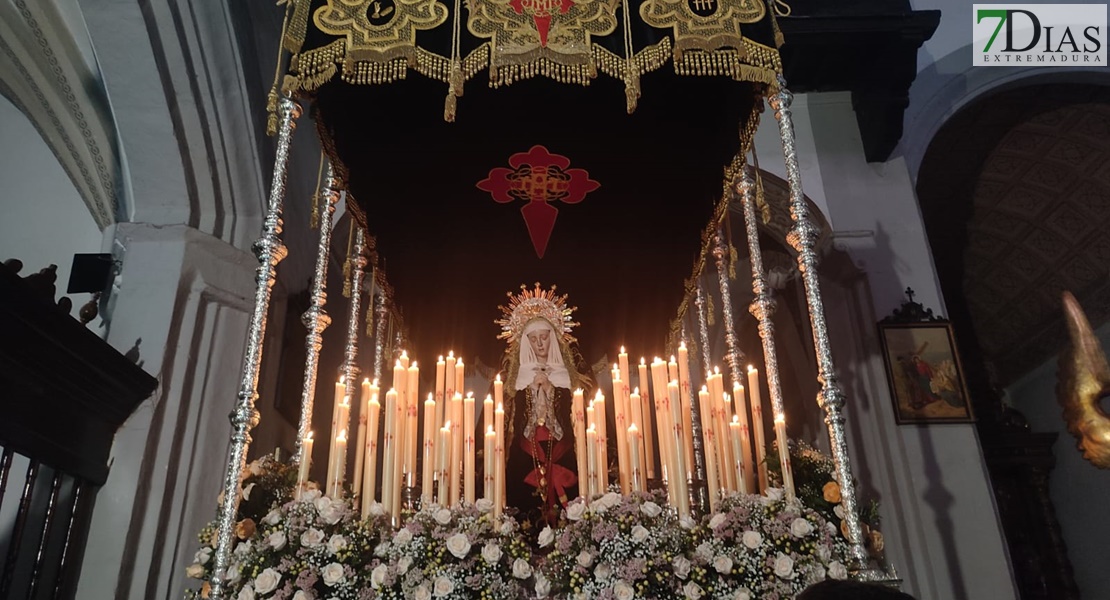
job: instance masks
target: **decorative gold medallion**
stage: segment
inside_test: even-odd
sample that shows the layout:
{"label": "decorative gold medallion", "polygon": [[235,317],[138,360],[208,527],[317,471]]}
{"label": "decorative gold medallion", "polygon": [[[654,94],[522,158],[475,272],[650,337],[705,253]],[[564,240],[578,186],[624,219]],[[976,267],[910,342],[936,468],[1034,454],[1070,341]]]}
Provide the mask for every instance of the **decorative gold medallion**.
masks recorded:
{"label": "decorative gold medallion", "polygon": [[351,66],[358,61],[386,62],[403,57],[413,62],[416,55],[415,31],[432,29],[446,22],[448,11],[446,5],[435,0],[327,0],[327,4],[316,10],[313,16],[314,23],[322,32],[346,38],[346,64]]}
{"label": "decorative gold medallion", "polygon": [[640,15],[646,23],[654,27],[673,30],[675,55],[678,60],[684,50],[700,50],[708,52],[724,49],[742,50],[743,36],[739,27],[743,24],[757,23],[768,14],[763,0],[646,0],[640,7]]}
{"label": "decorative gold medallion", "polygon": [[611,34],[617,27],[616,11],[619,0],[468,0],[467,5],[469,12],[467,27],[472,34],[480,38],[492,39],[492,50],[490,59],[491,75],[496,84],[501,75],[500,69],[511,69],[508,77],[522,79],[540,73],[559,80],[586,84],[596,73],[596,67],[592,63],[591,36]]}

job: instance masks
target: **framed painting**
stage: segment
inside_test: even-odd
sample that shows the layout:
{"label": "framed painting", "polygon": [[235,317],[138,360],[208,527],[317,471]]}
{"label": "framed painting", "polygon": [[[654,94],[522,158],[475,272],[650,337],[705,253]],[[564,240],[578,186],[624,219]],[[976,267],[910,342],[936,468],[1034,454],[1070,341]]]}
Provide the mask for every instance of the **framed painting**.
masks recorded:
{"label": "framed painting", "polygon": [[878,325],[884,361],[892,395],[897,424],[953,423],[966,423],[975,420],[951,324],[940,320],[910,323],[883,322]]}

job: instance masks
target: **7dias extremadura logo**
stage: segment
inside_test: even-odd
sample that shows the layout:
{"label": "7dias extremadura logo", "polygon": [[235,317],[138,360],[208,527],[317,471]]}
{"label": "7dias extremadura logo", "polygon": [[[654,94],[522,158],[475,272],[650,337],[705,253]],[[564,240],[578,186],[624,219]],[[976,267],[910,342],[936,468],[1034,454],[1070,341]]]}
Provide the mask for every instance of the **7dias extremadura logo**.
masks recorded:
{"label": "7dias extremadura logo", "polygon": [[1107,66],[1107,4],[974,4],[973,9],[973,65],[978,66],[1080,66],[1103,67]]}

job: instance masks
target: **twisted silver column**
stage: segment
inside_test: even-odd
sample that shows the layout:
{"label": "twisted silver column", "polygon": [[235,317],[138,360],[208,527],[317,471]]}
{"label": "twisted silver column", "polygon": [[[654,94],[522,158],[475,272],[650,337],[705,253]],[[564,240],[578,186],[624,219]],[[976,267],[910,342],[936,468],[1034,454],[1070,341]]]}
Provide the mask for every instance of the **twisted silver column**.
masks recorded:
{"label": "twisted silver column", "polygon": [[704,290],[700,281],[700,273],[698,276],[699,280],[696,286],[695,305],[697,312],[699,328],[699,336],[702,353],[702,358],[704,365],[704,371],[703,380],[707,380],[708,376],[713,373],[712,368],[712,362],[709,341],[708,323],[707,321]]}
{"label": "twisted silver column", "polygon": [[311,428],[315,393],[319,363],[319,354],[322,347],[322,333],[332,322],[324,307],[327,301],[326,284],[328,261],[332,230],[332,220],[339,194],[337,182],[334,178],[332,166],[328,164],[320,193],[320,207],[319,222],[319,236],[313,280],[310,290],[309,307],[302,316],[302,321],[307,330],[305,345],[306,352],[301,403],[301,411],[295,449],[295,460],[298,465],[312,457],[303,455],[303,441]]}
{"label": "twisted silver column", "polygon": [[361,226],[356,225],[353,232],[354,238],[348,258],[350,269],[349,279],[351,292],[349,304],[343,372],[346,389],[346,394],[354,404],[359,385],[357,380],[360,370],[357,364],[358,342],[358,336],[361,322],[360,318],[362,289],[364,269],[368,261],[363,254],[365,247],[365,233]]}
{"label": "twisted silver column", "polygon": [[[697,390],[691,389],[690,394],[691,422],[690,433],[692,441],[695,485],[690,487],[694,492],[692,501],[700,510],[700,514],[708,514],[709,508],[709,496],[707,474],[705,463],[705,452],[700,415],[700,404],[698,400]],[[686,323],[682,323],[680,336],[683,341],[687,339]],[[690,361],[688,354],[686,361]],[[686,368],[689,372],[689,364]],[[706,379],[703,374],[702,380]]]}
{"label": "twisted silver column", "polygon": [[288,253],[280,238],[290,144],[296,118],[300,116],[301,108],[288,97],[282,97],[278,106],[280,125],[269,199],[261,236],[252,247],[260,265],[256,272],[256,288],[243,362],[238,400],[230,417],[232,428],[230,449],[226,467],[223,490],[223,500],[217,514],[217,536],[212,574],[210,599],[224,600],[225,576],[231,557],[239,496],[238,491],[250,441],[249,430],[258,422],[258,414],[254,407],[265,333],[276,266]]}
{"label": "twisted silver column", "polygon": [[725,337],[728,354],[727,358],[733,383],[742,383],[746,380],[740,366],[744,359],[743,352],[739,349],[736,336],[728,272],[725,262],[725,257],[728,253],[721,226],[718,226],[714,239],[714,246],[712,251],[718,276],[722,299],[723,324],[725,331]]}
{"label": "twisted silver column", "polygon": [[856,491],[850,461],[842,411],[845,401],[834,366],[821,294],[817,268],[819,261],[816,249],[818,231],[809,218],[807,204],[803,193],[790,106],[793,98],[783,77],[779,76],[778,91],[769,98],[778,124],[789,184],[791,213],[795,225],[788,235],[788,241],[798,253],[797,260],[802,277],[818,363],[818,380],[821,385],[817,400],[826,413],[825,421],[829,431],[831,450],[841,491],[849,544],[849,566],[859,579],[881,578],[883,573],[869,568],[857,507]]}
{"label": "twisted silver column", "polygon": [[[777,358],[777,351],[774,338],[775,332],[772,317],[776,309],[776,302],[766,281],[760,244],[754,195],[755,183],[751,176],[750,167],[744,165],[735,188],[740,196],[743,210],[752,274],[752,286],[754,297],[749,309],[750,313],[758,320],[758,329],[764,355],[766,376],[773,413],[776,420],[785,416]],[[789,456],[786,440],[779,438],[779,455],[781,471],[785,479],[788,469]],[[786,486],[787,500],[794,500],[794,491],[792,486]]]}
{"label": "twisted silver column", "polygon": [[375,346],[373,368],[374,378],[380,380],[382,375],[385,348],[387,341],[388,312],[385,295],[383,289],[383,293],[376,294],[372,300],[376,318],[374,342]]}

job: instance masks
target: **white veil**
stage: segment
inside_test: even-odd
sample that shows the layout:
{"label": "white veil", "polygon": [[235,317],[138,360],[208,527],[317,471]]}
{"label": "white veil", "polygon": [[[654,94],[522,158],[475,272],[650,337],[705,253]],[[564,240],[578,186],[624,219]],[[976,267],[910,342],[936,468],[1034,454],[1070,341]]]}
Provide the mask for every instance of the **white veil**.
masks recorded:
{"label": "white veil", "polygon": [[[536,318],[526,325],[521,335],[520,342],[519,368],[516,380],[513,386],[514,392],[527,388],[531,385],[537,372],[546,368],[548,377],[553,386],[567,389],[571,389],[571,377],[562,357],[561,337],[547,320],[543,318]],[[547,363],[540,363],[527,337],[529,334],[546,328],[550,333],[551,346],[549,350]]]}

